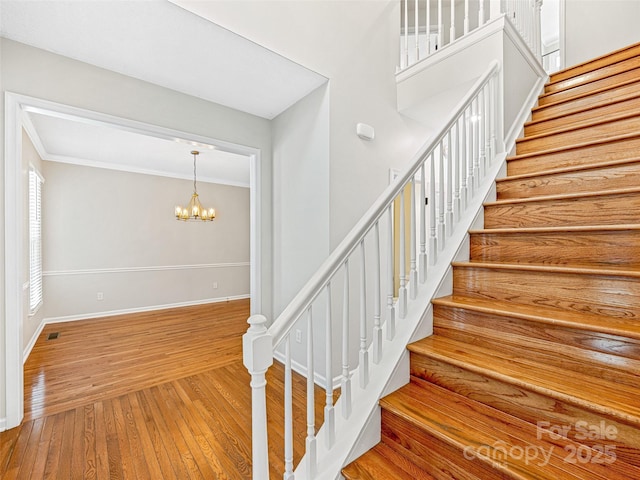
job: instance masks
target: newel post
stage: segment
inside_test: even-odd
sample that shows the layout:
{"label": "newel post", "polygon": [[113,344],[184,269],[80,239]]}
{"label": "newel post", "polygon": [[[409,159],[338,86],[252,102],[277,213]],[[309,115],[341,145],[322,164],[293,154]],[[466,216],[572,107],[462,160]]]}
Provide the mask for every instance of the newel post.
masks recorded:
{"label": "newel post", "polygon": [[266,329],[267,318],[262,315],[253,315],[247,320],[250,326],[248,330],[243,336],[243,363],[251,375],[252,401],[252,480],[263,480],[269,478],[268,440],[267,431],[266,392],[266,380],[265,375],[268,369],[273,363],[273,353],[272,338]]}
{"label": "newel post", "polygon": [[503,13],[501,9],[501,1],[499,0],[490,0],[489,5],[489,16],[491,20],[492,20],[498,17]]}

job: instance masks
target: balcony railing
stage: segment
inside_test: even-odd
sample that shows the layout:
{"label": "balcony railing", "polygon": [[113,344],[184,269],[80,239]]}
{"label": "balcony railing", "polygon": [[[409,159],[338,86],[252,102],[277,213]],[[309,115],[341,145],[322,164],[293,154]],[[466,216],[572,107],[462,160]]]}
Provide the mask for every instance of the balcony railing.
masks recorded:
{"label": "balcony railing", "polygon": [[541,41],[540,16],[542,0],[401,0],[401,35],[400,70],[404,69],[455,43],[493,19],[503,14],[510,20],[537,58],[541,60]]}

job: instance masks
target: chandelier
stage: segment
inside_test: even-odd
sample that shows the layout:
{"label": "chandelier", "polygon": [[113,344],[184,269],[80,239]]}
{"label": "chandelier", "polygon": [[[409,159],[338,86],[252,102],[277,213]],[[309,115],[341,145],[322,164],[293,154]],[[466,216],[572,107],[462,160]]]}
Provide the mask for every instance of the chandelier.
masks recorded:
{"label": "chandelier", "polygon": [[175,213],[176,219],[184,221],[210,221],[214,219],[216,215],[214,208],[203,208],[199,200],[196,185],[196,159],[200,152],[195,150],[190,152],[194,158],[194,166],[193,170],[194,174],[193,187],[193,193],[189,202],[186,207],[176,206],[175,209]]}

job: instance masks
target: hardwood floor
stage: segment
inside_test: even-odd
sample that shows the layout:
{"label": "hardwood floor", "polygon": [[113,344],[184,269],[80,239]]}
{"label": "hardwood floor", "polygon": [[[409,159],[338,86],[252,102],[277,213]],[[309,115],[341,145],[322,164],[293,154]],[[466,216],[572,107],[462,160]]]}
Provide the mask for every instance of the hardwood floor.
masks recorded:
{"label": "hardwood floor", "polygon": [[[44,329],[25,366],[25,420],[20,427],[0,433],[0,479],[104,479],[249,479],[251,470],[250,408],[251,396],[248,373],[242,364],[241,341],[249,314],[249,300],[231,302],[51,325]],[[278,397],[282,389],[282,369],[277,363],[268,374],[268,413],[271,426],[272,478],[282,477],[283,440],[276,427],[283,424],[282,402]],[[294,418],[304,422],[305,379],[294,377]],[[303,450],[304,437],[297,437],[294,450],[296,464]],[[45,340],[53,331],[60,333],[56,340]],[[316,410],[319,420],[322,415],[322,405],[319,401]]]}

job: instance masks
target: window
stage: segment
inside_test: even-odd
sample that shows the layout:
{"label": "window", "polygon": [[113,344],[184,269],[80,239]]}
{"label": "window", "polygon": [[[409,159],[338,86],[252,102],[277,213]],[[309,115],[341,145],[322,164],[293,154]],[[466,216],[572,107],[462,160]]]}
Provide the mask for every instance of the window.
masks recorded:
{"label": "window", "polygon": [[41,206],[42,189],[43,179],[32,166],[29,171],[29,283],[30,287],[29,292],[29,313],[34,314],[42,303],[43,299],[42,265]]}

